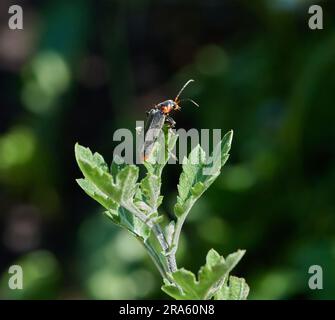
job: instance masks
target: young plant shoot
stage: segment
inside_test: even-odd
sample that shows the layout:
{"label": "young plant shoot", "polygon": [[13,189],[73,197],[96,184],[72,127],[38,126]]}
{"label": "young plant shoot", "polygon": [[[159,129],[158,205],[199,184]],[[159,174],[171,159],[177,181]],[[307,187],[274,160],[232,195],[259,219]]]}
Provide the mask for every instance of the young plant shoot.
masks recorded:
{"label": "young plant shoot", "polygon": [[[115,157],[110,168],[100,154],[94,153],[77,143],[75,147],[75,156],[79,167],[85,177],[77,180],[80,187],[91,197],[104,207],[104,214],[115,224],[127,230],[137,238],[143,245],[159,271],[163,279],[162,291],[175,299],[207,300],[211,299],[224,300],[236,300],[247,299],[249,288],[244,279],[230,276],[232,270],[244,255],[245,251],[241,249],[225,258],[212,249],[207,253],[205,265],[201,267],[197,275],[183,268],[178,266],[176,259],[180,235],[184,223],[193,206],[220,174],[222,167],[228,159],[233,135],[232,131],[227,132],[220,143],[214,147],[213,153],[209,157],[199,144],[194,148],[183,162],[182,169],[177,188],[178,193],[177,200],[174,206],[174,219],[169,221],[158,211],[163,199],[161,194],[162,172],[172,153],[177,140],[178,136],[171,128],[171,121],[167,109],[161,110],[170,101],[172,111],[180,104],[179,95],[189,82],[185,85],[175,99],[160,103],[158,108],[151,109],[161,113],[162,124],[158,129],[163,138],[150,140],[150,149],[144,149],[144,164],[146,171],[145,176],[139,181],[139,166],[131,164],[120,164]],[[210,167],[211,175],[205,172]],[[166,120],[170,125],[165,124]]]}

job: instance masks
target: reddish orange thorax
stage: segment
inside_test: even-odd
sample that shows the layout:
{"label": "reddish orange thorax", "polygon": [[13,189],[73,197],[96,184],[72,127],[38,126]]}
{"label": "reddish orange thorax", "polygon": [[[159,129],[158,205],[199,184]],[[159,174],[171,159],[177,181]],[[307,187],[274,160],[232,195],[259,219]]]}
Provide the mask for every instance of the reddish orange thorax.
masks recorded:
{"label": "reddish orange thorax", "polygon": [[167,100],[163,102],[162,102],[157,105],[157,109],[158,107],[162,112],[163,113],[167,115],[168,114],[172,111],[174,110],[178,110],[179,108],[178,104],[175,101],[171,100]]}
{"label": "reddish orange thorax", "polygon": [[173,107],[169,105],[170,106],[163,106],[161,109],[161,111],[165,114],[166,114],[170,113],[173,109]]}

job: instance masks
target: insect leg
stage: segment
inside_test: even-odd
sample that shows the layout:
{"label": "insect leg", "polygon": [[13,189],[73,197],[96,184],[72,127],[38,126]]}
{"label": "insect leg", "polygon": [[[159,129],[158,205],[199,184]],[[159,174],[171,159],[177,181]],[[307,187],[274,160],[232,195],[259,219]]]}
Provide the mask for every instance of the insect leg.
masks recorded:
{"label": "insect leg", "polygon": [[166,123],[172,128],[174,128],[176,124],[176,123],[172,117],[168,116],[166,116],[165,123]]}

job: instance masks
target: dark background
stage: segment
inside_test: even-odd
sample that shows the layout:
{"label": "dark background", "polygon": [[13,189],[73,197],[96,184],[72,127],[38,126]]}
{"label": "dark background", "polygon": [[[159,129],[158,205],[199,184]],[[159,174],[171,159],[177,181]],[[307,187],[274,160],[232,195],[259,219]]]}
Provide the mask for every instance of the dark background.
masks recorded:
{"label": "dark background", "polygon": [[[221,175],[192,211],[184,228],[178,260],[179,264],[195,272],[204,262],[206,253],[212,247],[224,255],[243,247],[248,251],[233,274],[245,277],[251,288],[250,299],[333,299],[335,295],[335,187],[334,110],[335,87],[335,1],[294,0],[122,1],[14,1],[2,0],[0,6],[0,272],[0,298],[112,299],[167,298],[160,290],[161,278],[140,244],[101,215],[102,208],[84,194],[74,180],[82,175],[75,162],[73,148],[76,141],[102,154],[110,163],[114,147],[113,132],[119,128],[134,129],[136,120],[144,120],[146,110],[155,103],[173,97],[186,80],[193,78],[197,81],[184,93],[202,105],[198,110],[189,105],[174,117],[178,127],[187,128],[234,129],[234,139],[230,158]],[[163,191],[165,196],[162,212],[172,213],[180,167],[170,165],[165,170]],[[8,290],[8,266],[19,263],[24,269],[24,291]],[[324,30],[310,30],[308,26],[308,7],[312,4],[321,4],[324,12]],[[8,25],[8,6],[20,3],[24,12],[24,30],[9,30]],[[310,290],[308,286],[310,265],[320,265],[323,269],[323,290]]]}

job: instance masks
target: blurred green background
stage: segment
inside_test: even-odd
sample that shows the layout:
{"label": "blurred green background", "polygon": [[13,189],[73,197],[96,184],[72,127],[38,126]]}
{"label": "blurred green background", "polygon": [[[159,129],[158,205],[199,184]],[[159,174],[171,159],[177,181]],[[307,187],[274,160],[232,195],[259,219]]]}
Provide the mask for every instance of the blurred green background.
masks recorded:
{"label": "blurred green background", "polygon": [[[81,176],[74,159],[74,145],[77,141],[102,154],[110,163],[116,143],[112,141],[113,133],[118,128],[134,129],[136,120],[144,120],[146,110],[155,103],[173,97],[182,84],[191,77],[197,81],[185,93],[202,105],[199,109],[185,107],[182,112],[175,115],[178,127],[187,128],[234,129],[235,134],[230,158],[220,177],[194,208],[184,229],[178,264],[196,272],[203,263],[207,252],[212,247],[224,255],[243,247],[248,251],[233,274],[245,277],[251,288],[250,299],[335,299],[335,150],[334,109],[335,87],[335,1],[274,0],[139,1],[83,1],[1,0],[0,11],[0,298],[65,299],[138,299],[167,298],[160,290],[161,278],[141,245],[127,233],[117,228],[101,215],[102,209],[76,185],[75,179]],[[166,167],[163,191],[166,198],[161,211],[171,216],[181,166]],[[324,30],[313,31],[308,28],[308,8],[312,3],[322,5],[324,13]],[[24,30],[8,30],[8,6],[21,3],[24,13]],[[8,290],[8,267],[19,263],[24,269],[24,290]],[[308,288],[309,267],[316,264],[323,268],[324,290],[312,290]]]}

